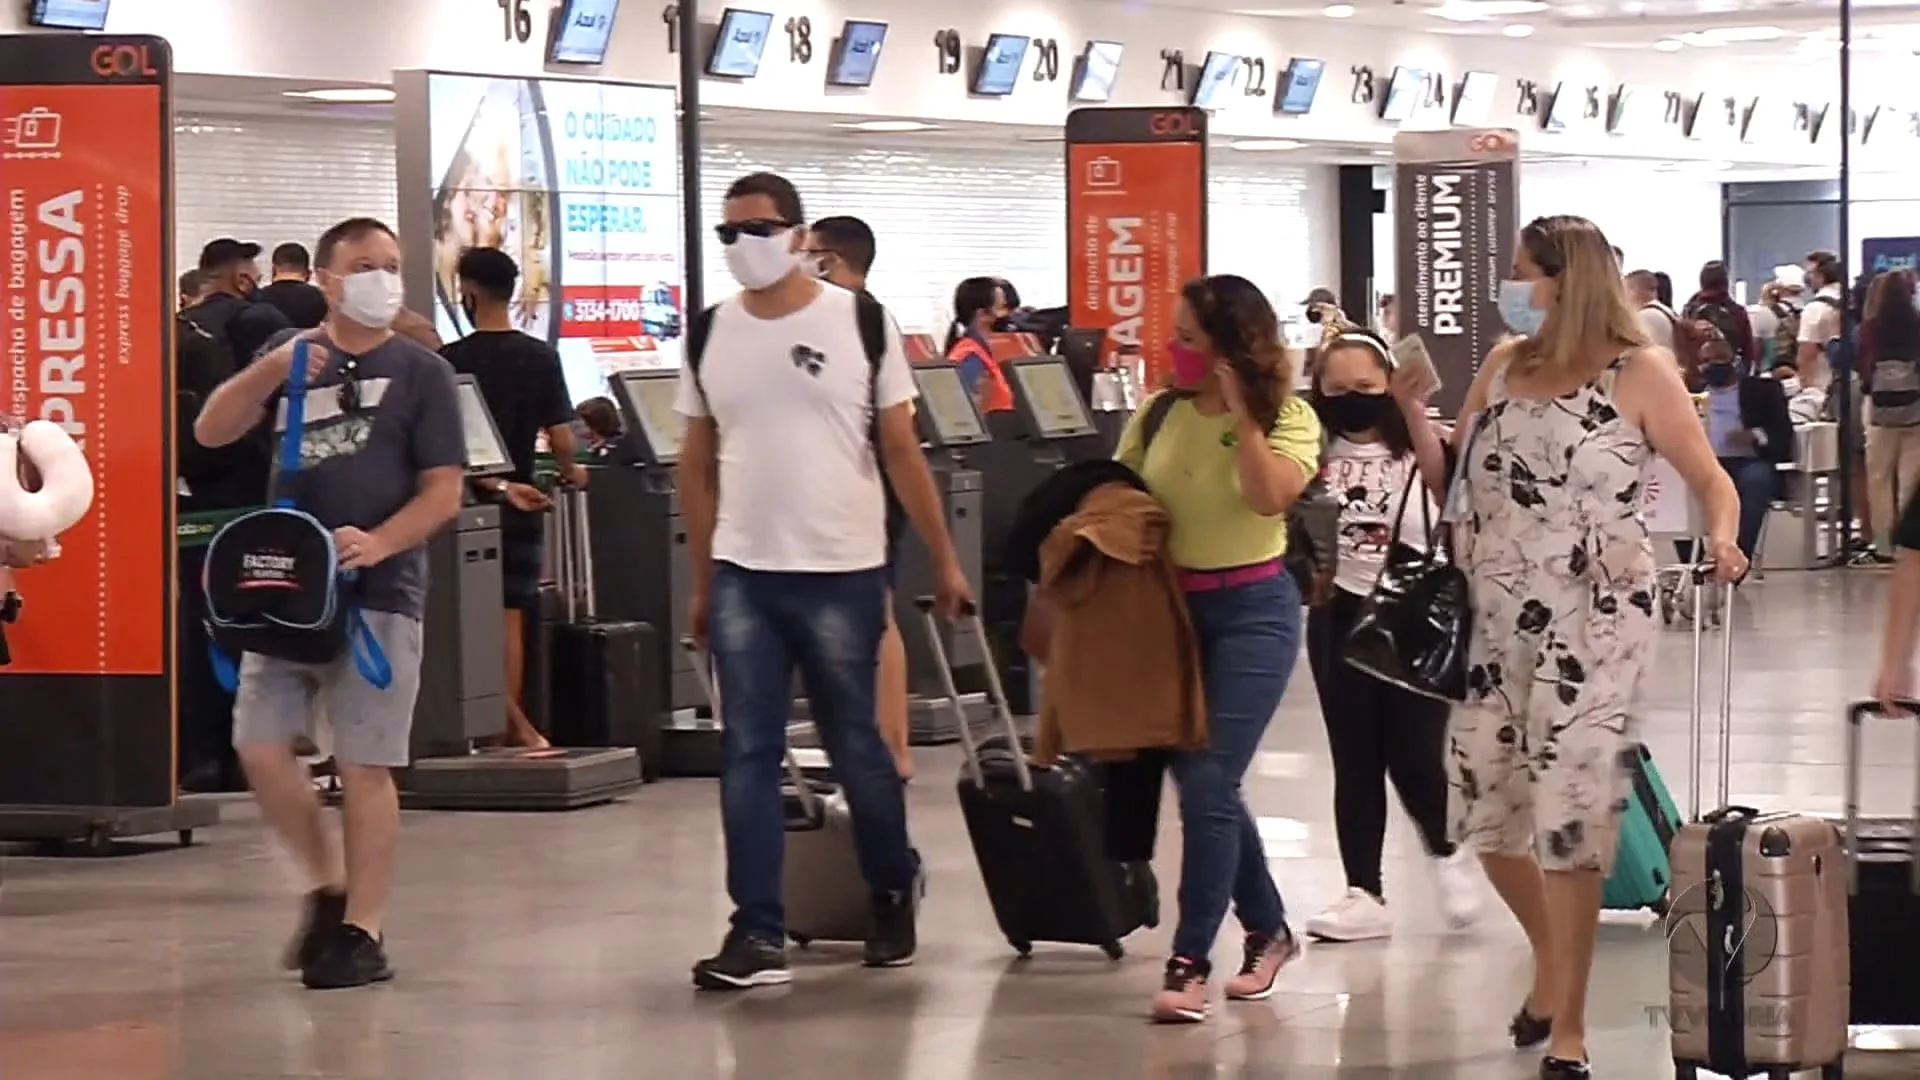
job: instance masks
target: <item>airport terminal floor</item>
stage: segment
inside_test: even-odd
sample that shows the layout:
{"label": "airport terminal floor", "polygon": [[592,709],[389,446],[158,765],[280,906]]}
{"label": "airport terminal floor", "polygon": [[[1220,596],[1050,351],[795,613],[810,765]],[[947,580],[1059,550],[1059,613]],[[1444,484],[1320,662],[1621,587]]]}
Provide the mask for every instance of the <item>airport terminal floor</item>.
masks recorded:
{"label": "airport terminal floor", "polygon": [[[615,806],[564,815],[408,814],[388,929],[398,980],[374,989],[314,994],[274,968],[295,916],[294,884],[259,823],[238,803],[200,845],[101,859],[10,859],[0,895],[0,1068],[7,1080],[254,1080],[306,1076],[423,1080],[705,1078],[1236,1077],[1300,1080],[1518,1080],[1535,1075],[1536,1058],[1511,1051],[1504,1029],[1528,984],[1521,934],[1490,897],[1482,929],[1450,937],[1430,907],[1418,845],[1404,820],[1393,825],[1386,887],[1399,919],[1392,942],[1312,947],[1269,1002],[1218,1007],[1207,1025],[1155,1029],[1143,1017],[1167,947],[1168,927],[1135,936],[1118,966],[1091,948],[1044,946],[1019,963],[995,929],[952,792],[956,749],[920,750],[920,778],[909,790],[916,833],[932,873],[917,964],[903,970],[863,971],[854,952],[823,948],[797,954],[794,985],[740,996],[699,995],[689,986],[688,965],[717,942],[727,913],[713,783],[670,780]],[[1736,606],[1734,796],[1755,806],[1839,813],[1843,787],[1843,703],[1870,684],[1885,576],[1871,571],[1776,573],[1742,591]],[[1247,784],[1295,924],[1334,897],[1342,884],[1331,827],[1326,740],[1303,664]],[[1648,917],[1610,918],[1603,930],[1589,1011],[1595,1076],[1621,1080],[1671,1076],[1660,1009],[1668,996],[1662,929]],[[1690,635],[1667,631],[1647,701],[1646,734],[1685,806]],[[1908,805],[1914,731],[1890,723],[1867,735],[1866,809],[1887,814]],[[1920,1056],[1855,1051],[1848,1076],[1920,1076]],[[1164,836],[1162,873],[1170,896],[1179,844]],[[1239,955],[1228,931],[1215,962]]]}

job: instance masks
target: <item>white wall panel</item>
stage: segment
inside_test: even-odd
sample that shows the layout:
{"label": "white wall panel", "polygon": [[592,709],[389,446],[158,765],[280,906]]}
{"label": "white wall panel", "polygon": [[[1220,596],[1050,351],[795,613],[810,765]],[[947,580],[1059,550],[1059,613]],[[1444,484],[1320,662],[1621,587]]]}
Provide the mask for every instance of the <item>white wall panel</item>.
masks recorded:
{"label": "white wall panel", "polygon": [[[1065,303],[1066,264],[1062,152],[1059,144],[1013,142],[988,149],[932,146],[906,147],[879,141],[843,145],[740,137],[708,144],[703,159],[704,217],[715,222],[726,185],[744,173],[764,169],[781,173],[797,183],[812,218],[843,213],[862,217],[875,228],[880,248],[872,286],[910,327],[943,330],[954,286],[968,275],[1006,276],[1035,307]],[[176,133],[177,264],[191,267],[202,244],[217,236],[231,236],[271,246],[291,239],[311,246],[321,231],[345,217],[361,214],[394,220],[397,198],[391,125],[364,121],[207,115],[181,118]],[[1210,186],[1210,264],[1215,271],[1243,274],[1262,286],[1279,306],[1295,304],[1313,287],[1337,279],[1335,184],[1331,167],[1288,165],[1268,155],[1216,152]],[[705,284],[709,300],[734,292],[718,242],[706,231]]]}
{"label": "white wall panel", "polygon": [[322,231],[349,216],[367,215],[395,224],[397,199],[393,127],[389,123],[257,116],[180,116],[175,125],[176,262],[182,271],[196,263],[201,245],[219,236],[259,243],[269,251],[278,243],[294,240],[311,248]]}

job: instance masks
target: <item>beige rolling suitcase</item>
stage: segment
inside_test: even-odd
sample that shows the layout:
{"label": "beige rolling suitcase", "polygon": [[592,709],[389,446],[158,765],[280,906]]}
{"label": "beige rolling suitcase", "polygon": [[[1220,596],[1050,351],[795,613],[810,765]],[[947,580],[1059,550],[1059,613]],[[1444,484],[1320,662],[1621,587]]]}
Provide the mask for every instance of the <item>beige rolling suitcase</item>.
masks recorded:
{"label": "beige rolling suitcase", "polygon": [[[1768,813],[1729,804],[1731,611],[1720,621],[1728,640],[1723,662],[1717,810],[1700,814],[1702,723],[1699,646],[1695,650],[1695,700],[1692,712],[1692,815],[1676,836],[1670,853],[1673,881],[1666,920],[1669,954],[1671,1048],[1677,1080],[1692,1080],[1703,1071],[1727,1077],[1784,1080],[1803,1070],[1819,1069],[1824,1080],[1840,1080],[1848,1037],[1849,981],[1849,866],[1842,834],[1833,822],[1795,813]],[[1703,623],[1696,610],[1696,635]]]}

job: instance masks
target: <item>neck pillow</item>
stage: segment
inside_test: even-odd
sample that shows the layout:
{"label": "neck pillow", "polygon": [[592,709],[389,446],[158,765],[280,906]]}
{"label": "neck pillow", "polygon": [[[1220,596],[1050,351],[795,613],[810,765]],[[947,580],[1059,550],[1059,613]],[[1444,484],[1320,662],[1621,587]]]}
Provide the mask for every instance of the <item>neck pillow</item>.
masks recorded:
{"label": "neck pillow", "polygon": [[60,425],[37,419],[18,429],[0,432],[0,538],[17,542],[48,542],[78,522],[89,511],[95,490],[86,457]]}

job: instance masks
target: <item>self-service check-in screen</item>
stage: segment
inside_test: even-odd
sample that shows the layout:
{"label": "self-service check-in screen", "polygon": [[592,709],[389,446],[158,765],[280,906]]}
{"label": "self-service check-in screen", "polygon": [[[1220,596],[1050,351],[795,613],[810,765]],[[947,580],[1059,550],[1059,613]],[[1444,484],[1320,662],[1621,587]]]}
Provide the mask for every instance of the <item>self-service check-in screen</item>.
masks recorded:
{"label": "self-service check-in screen", "polygon": [[664,374],[628,371],[620,375],[628,399],[637,415],[629,419],[639,425],[657,460],[664,465],[677,459],[685,428],[685,420],[674,408],[679,379],[677,373]]}
{"label": "self-service check-in screen", "polygon": [[465,446],[467,472],[475,473],[494,473],[512,469],[512,463],[503,446],[489,411],[476,383],[462,379],[458,385]]}
{"label": "self-service check-in screen", "polygon": [[1063,360],[1009,364],[1006,369],[1020,382],[1034,422],[1042,437],[1050,438],[1085,434],[1094,426],[1076,390],[1069,372]]}
{"label": "self-service check-in screen", "polygon": [[943,443],[954,444],[982,441],[987,433],[967,393],[956,366],[918,367],[914,372],[923,407]]}

